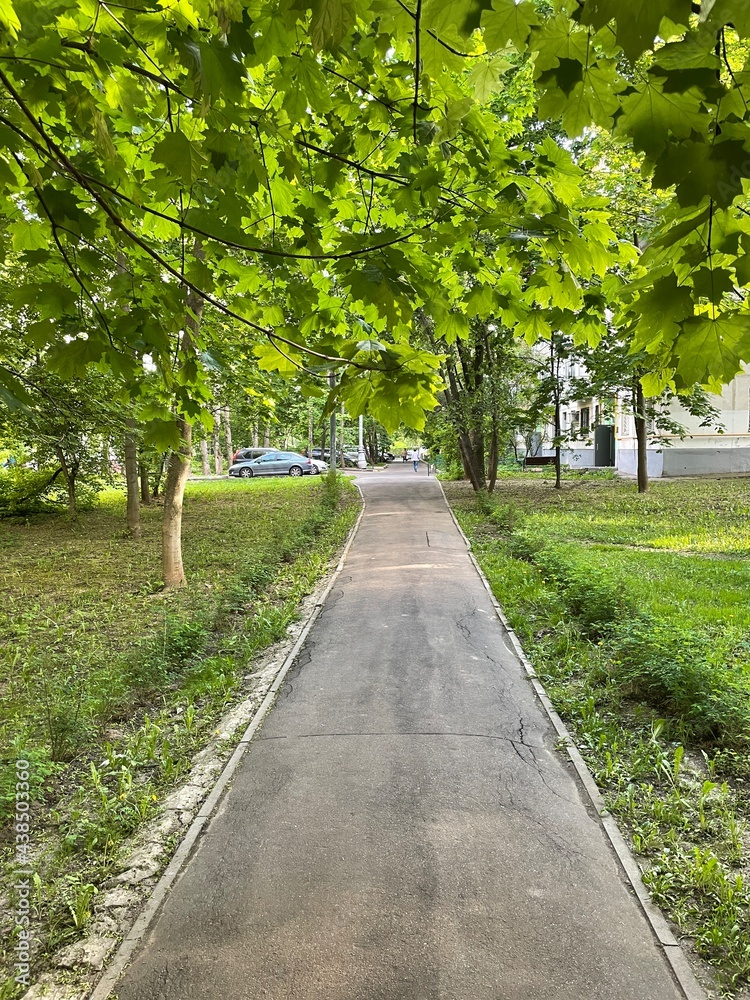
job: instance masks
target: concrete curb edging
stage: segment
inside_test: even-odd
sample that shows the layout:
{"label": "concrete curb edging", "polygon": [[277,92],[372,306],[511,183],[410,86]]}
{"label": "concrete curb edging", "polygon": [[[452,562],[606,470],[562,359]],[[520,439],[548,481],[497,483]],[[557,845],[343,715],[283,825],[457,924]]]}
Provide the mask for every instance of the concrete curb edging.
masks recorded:
{"label": "concrete curb edging", "polygon": [[332,576],[304,625],[294,645],[282,663],[271,686],[207,797],[203,803],[143,908],[111,959],[97,984],[88,996],[88,1000],[108,1000],[137,947],[143,939],[179,874],[187,862],[198,839],[211,818],[252,738],[272,706],[286,675],[294,663],[340,574],[365,512],[365,501],[361,489],[356,484],[362,503],[361,510],[348,538]]}
{"label": "concrete curb edging", "polygon": [[574,743],[571,734],[556,710],[494,594],[488,580],[473,553],[472,544],[461,527],[447,498],[441,482],[435,477],[451,517],[467,548],[468,554],[488,594],[496,613],[509,639],[515,654],[523,666],[537,697],[557,734],[564,743],[567,753],[582,787],[601,824],[623,872],[662,950],[674,977],[686,1000],[709,1000],[694,974],[682,948],[670,929],[664,916],[652,901],[641,877],[640,869],[613,817],[609,813],[591,772]]}

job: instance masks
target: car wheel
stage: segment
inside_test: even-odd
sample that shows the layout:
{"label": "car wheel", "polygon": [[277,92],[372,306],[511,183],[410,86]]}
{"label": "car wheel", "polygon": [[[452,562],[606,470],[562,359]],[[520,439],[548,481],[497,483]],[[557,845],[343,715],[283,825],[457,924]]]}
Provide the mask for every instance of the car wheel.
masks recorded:
{"label": "car wheel", "polygon": [[297,465],[295,465],[289,468],[289,475],[294,477],[298,477],[303,475],[303,471],[301,467]]}
{"label": "car wheel", "polygon": [[239,475],[242,478],[253,478],[253,470],[247,467],[245,467],[240,470]]}
{"label": "car wheel", "polygon": [[313,465],[312,464],[311,470],[311,474],[314,475],[319,475],[321,471],[317,466]]}

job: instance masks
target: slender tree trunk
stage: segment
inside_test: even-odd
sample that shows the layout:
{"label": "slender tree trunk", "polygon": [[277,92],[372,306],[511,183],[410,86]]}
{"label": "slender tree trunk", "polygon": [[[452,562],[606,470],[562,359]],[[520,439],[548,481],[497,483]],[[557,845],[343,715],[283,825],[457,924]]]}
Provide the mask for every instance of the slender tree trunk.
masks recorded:
{"label": "slender tree trunk", "polygon": [[308,457],[312,458],[312,453],[314,445],[314,417],[312,400],[311,402],[310,400],[308,410]]}
{"label": "slender tree trunk", "polygon": [[270,447],[270,428],[269,424],[266,424],[264,429],[263,442],[263,447]]}
{"label": "slender tree trunk", "polygon": [[227,458],[228,468],[233,464],[234,450],[233,451],[232,435],[230,417],[230,409],[228,405],[225,405],[223,409],[225,436],[226,454]]}
{"label": "slender tree trunk", "polygon": [[204,436],[199,443],[201,459],[201,468],[203,476],[210,476],[211,472],[208,447],[208,442]]}
{"label": "slender tree trunk", "polygon": [[561,452],[560,437],[561,433],[560,418],[560,406],[559,399],[556,399],[555,406],[555,414],[554,418],[555,422],[555,461],[554,465],[555,469],[555,489],[562,490],[561,472]]}
{"label": "slender tree trunk", "polygon": [[215,475],[221,475],[223,472],[223,461],[221,451],[220,433],[221,427],[221,410],[217,407],[214,411],[214,421],[212,442],[213,448],[214,469]]}
{"label": "slender tree trunk", "polygon": [[137,444],[135,435],[136,423],[135,418],[129,417],[126,421],[127,432],[124,441],[124,458],[127,496],[126,513],[126,534],[132,538],[141,538],[141,532]]}
{"label": "slender tree trunk", "polygon": [[156,499],[160,497],[161,493],[161,485],[165,469],[168,459],[168,453],[165,453],[160,456],[159,464],[154,479],[153,499]]}
{"label": "slender tree trunk", "polygon": [[55,451],[61,466],[66,485],[68,496],[68,513],[71,518],[77,517],[76,500],[76,479],[80,462],[75,461],[69,465],[67,461],[63,450],[59,445],[55,445]]}
{"label": "slender tree trunk", "polygon": [[[164,512],[162,526],[162,572],[165,591],[186,585],[182,556],[182,539],[181,534],[184,493],[190,471],[192,450],[192,424],[182,415],[178,415],[177,424],[181,439],[180,448],[170,454],[164,496]],[[186,320],[179,348],[181,357],[187,360],[194,351],[203,311],[203,299],[193,292],[188,292],[186,296]],[[201,246],[196,242],[194,253],[199,259],[203,256]]]}
{"label": "slender tree trunk", "polygon": [[141,503],[144,507],[150,505],[151,501],[151,495],[149,477],[149,471],[145,463],[142,462],[139,464],[140,490]]}
{"label": "slender tree trunk", "polygon": [[634,413],[637,447],[637,486],[639,495],[648,491],[649,483],[647,464],[647,432],[645,412],[645,400],[640,379],[636,379],[634,385]]}
{"label": "slender tree trunk", "polygon": [[182,513],[185,487],[190,473],[191,458],[192,428],[191,424],[180,416],[177,421],[182,440],[179,450],[171,453],[167,467],[167,473],[164,491],[164,508],[162,530],[162,561],[164,589],[172,589],[184,586],[186,582],[182,559],[181,538]]}
{"label": "slender tree trunk", "polygon": [[555,489],[562,490],[561,467],[561,417],[560,394],[559,366],[554,347],[554,334],[550,341],[550,364],[554,396],[554,418],[555,466]]}
{"label": "slender tree trunk", "polygon": [[252,437],[251,441],[252,447],[258,448],[259,442],[259,438],[258,425],[257,423],[252,426]]}
{"label": "slender tree trunk", "polygon": [[492,428],[487,462],[488,468],[488,492],[493,493],[496,483],[499,457],[498,452],[498,432],[497,421],[493,415]]}

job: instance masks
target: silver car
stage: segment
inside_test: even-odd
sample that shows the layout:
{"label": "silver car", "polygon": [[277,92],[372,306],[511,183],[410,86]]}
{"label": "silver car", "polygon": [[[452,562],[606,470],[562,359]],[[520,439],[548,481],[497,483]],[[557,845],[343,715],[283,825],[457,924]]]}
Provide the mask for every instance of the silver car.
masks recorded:
{"label": "silver car", "polygon": [[243,478],[251,478],[257,476],[290,475],[296,477],[312,473],[312,464],[310,459],[296,453],[288,452],[273,451],[254,459],[238,461],[230,467],[228,475]]}

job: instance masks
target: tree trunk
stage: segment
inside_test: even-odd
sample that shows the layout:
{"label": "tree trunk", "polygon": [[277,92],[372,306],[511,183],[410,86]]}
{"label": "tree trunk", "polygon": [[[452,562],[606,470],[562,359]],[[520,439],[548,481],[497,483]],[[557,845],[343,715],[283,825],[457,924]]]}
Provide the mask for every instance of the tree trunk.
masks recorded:
{"label": "tree trunk", "polygon": [[137,445],[135,436],[136,422],[132,417],[126,419],[127,432],[124,441],[124,458],[127,496],[126,513],[126,533],[129,538],[141,538]]}
{"label": "tree trunk", "polygon": [[309,403],[308,412],[308,457],[312,458],[312,453],[314,445],[314,417],[312,399]]}
{"label": "tree trunk", "polygon": [[223,409],[224,420],[225,438],[226,451],[228,468],[233,464],[234,455],[230,417],[230,409],[227,404]]}
{"label": "tree trunk", "polygon": [[208,447],[208,442],[204,436],[199,442],[201,459],[201,468],[203,476],[210,476],[211,472]]}
{"label": "tree trunk", "polygon": [[[181,534],[184,493],[190,471],[192,450],[192,426],[185,416],[178,414],[177,425],[181,438],[181,447],[170,455],[164,494],[164,511],[162,525],[162,570],[164,589],[168,590],[184,586],[186,582],[182,558],[182,541]],[[188,360],[194,351],[202,316],[204,300],[191,290],[186,296],[186,316],[184,329],[179,346],[181,359]],[[195,254],[200,260],[203,256],[202,249],[196,240]]]}
{"label": "tree trunk", "polygon": [[252,436],[251,441],[252,447],[258,448],[259,443],[259,438],[258,427],[257,423],[252,426]]}
{"label": "tree trunk", "polygon": [[164,509],[162,529],[162,564],[164,588],[168,590],[184,586],[186,582],[182,559],[181,542],[181,528],[184,493],[190,470],[192,427],[188,421],[181,417],[177,421],[182,440],[179,450],[171,453],[168,464],[164,493]]}
{"label": "tree trunk", "polygon": [[160,456],[159,464],[155,476],[154,481],[153,498],[156,499],[161,495],[161,484],[168,458],[168,453],[165,453]]}
{"label": "tree trunk", "polygon": [[139,466],[141,505],[148,506],[151,502],[151,495],[149,479],[149,471],[146,465],[141,462]]}
{"label": "tree trunk", "polygon": [[263,443],[263,447],[270,448],[270,428],[269,424],[266,424],[264,430]]}
{"label": "tree trunk", "polygon": [[499,457],[498,450],[498,432],[497,421],[493,417],[491,435],[487,461],[488,471],[488,492],[493,493],[496,483]]}
{"label": "tree trunk", "polygon": [[482,448],[478,447],[478,442],[479,435],[475,432],[468,434],[462,431],[459,435],[459,446],[465,470],[473,488],[477,492],[486,490],[486,482],[484,464],[483,441]]}
{"label": "tree trunk", "polygon": [[555,489],[562,490],[561,471],[561,417],[560,394],[559,366],[554,349],[554,334],[550,342],[551,373],[554,387],[554,432],[555,454]]}
{"label": "tree trunk", "polygon": [[76,499],[76,478],[79,466],[79,462],[75,461],[69,466],[63,450],[59,445],[55,445],[55,451],[61,466],[67,489],[68,497],[68,513],[71,518],[77,518]]}
{"label": "tree trunk", "polygon": [[637,445],[637,483],[638,493],[642,494],[648,491],[649,481],[647,467],[647,432],[645,410],[645,400],[640,379],[636,379],[634,386],[634,414]]}
{"label": "tree trunk", "polygon": [[217,407],[214,411],[214,422],[212,442],[213,448],[214,469],[215,475],[221,475],[223,472],[223,461],[221,451],[220,433],[221,425],[221,410]]}

